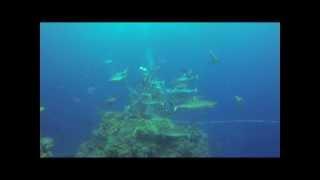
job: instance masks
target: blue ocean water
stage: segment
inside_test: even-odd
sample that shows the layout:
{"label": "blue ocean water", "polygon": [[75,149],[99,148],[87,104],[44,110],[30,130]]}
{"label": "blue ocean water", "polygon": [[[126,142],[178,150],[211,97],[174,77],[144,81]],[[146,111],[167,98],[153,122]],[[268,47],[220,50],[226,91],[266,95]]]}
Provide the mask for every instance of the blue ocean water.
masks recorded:
{"label": "blue ocean water", "polygon": [[[169,82],[178,76],[182,70],[191,69],[200,76],[195,83],[200,95],[208,99],[216,100],[218,104],[216,108],[185,112],[180,112],[174,115],[175,120],[181,122],[199,122],[204,131],[208,134],[210,147],[215,150],[210,153],[215,157],[280,157],[280,23],[228,23],[40,23],[40,102],[46,109],[41,115],[41,135],[54,138],[55,145],[53,149],[54,156],[73,156],[77,151],[81,143],[89,138],[92,132],[100,122],[99,112],[106,97],[117,96],[119,100],[114,108],[120,110],[128,103],[128,91],[127,86],[134,87],[140,77],[139,66],[146,66],[148,63],[145,52],[152,52],[156,62],[160,66],[159,77]],[[128,67],[128,82],[115,84],[107,81],[111,75]],[[218,57],[220,63],[216,64],[210,63],[209,49]],[[236,104],[234,96],[240,96],[244,98],[244,104],[240,107]],[[110,64],[104,62],[112,59]]]}

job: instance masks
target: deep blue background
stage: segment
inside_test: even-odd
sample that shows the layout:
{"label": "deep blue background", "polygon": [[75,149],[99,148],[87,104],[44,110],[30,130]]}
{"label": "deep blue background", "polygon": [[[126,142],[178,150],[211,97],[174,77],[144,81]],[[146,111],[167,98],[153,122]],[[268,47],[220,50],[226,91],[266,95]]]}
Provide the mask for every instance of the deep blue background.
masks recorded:
{"label": "deep blue background", "polygon": [[[80,143],[87,139],[100,120],[98,113],[106,97],[115,96],[119,98],[115,109],[121,110],[126,103],[128,94],[127,85],[133,87],[140,77],[139,66],[147,64],[146,53],[148,49],[152,51],[157,62],[161,66],[159,77],[165,80],[170,81],[177,77],[181,70],[189,68],[198,73],[200,78],[195,84],[199,91],[199,95],[219,102],[218,106],[213,109],[200,110],[195,112],[180,112],[174,116],[176,121],[185,122],[194,121],[202,123],[202,127],[208,134],[213,155],[220,157],[266,157],[279,156],[280,150],[280,104],[279,100],[280,84],[280,23],[274,23],[40,23],[40,80],[41,104],[47,108],[41,115],[41,135],[53,137],[55,141],[54,154],[58,156],[70,156],[76,152]],[[108,82],[110,75],[129,67],[129,75],[128,82],[112,83]],[[210,64],[209,50],[212,50],[221,61],[221,64]],[[234,95],[242,96],[245,100],[245,104],[240,108],[235,104]],[[87,92],[90,87],[97,88],[92,95]],[[103,62],[108,59],[113,59],[113,64],[107,64]],[[213,123],[220,120],[226,123]],[[241,124],[233,120],[242,120]]]}

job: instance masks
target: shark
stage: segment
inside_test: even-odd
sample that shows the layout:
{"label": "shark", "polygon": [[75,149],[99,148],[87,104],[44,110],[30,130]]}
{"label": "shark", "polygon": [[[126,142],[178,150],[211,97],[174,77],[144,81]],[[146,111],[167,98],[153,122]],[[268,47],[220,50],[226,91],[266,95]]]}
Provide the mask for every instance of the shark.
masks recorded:
{"label": "shark", "polygon": [[120,81],[126,78],[128,73],[128,69],[125,69],[125,70],[114,74],[109,80],[109,81],[114,82]]}
{"label": "shark", "polygon": [[182,104],[178,105],[174,107],[174,111],[177,111],[179,109],[195,109],[210,108],[214,108],[217,104],[217,102],[216,101],[212,101],[204,100],[194,96],[191,100],[189,100],[186,102]]}

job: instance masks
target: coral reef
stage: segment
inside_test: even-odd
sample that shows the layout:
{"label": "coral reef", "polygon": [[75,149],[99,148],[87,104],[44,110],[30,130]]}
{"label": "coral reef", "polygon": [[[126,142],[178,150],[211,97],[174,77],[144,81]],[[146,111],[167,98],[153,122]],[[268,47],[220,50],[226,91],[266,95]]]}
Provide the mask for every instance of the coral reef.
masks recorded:
{"label": "coral reef", "polygon": [[51,151],[52,147],[53,149],[54,143],[52,138],[44,137],[40,137],[40,157],[43,158],[48,157],[52,157],[53,155]]}
{"label": "coral reef", "polygon": [[76,156],[79,157],[205,157],[208,153],[207,137],[195,126],[177,125],[173,124],[169,118],[153,117],[150,119],[146,119],[139,117],[128,116],[125,112],[106,112],[103,117],[101,123],[97,129],[93,132],[93,136],[85,143],[81,144],[80,149]]}

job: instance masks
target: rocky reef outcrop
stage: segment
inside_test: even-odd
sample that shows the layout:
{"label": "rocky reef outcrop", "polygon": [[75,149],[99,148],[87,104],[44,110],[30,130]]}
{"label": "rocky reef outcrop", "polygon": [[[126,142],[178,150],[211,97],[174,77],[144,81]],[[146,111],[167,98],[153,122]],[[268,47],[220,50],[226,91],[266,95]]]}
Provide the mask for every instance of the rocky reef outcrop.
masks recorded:
{"label": "rocky reef outcrop", "polygon": [[180,125],[174,124],[169,118],[155,117],[148,119],[144,119],[140,117],[131,117],[121,112],[106,112],[103,117],[99,126],[93,133],[92,138],[80,145],[79,151],[76,156],[79,157],[205,157],[208,153],[208,147],[207,138],[205,134],[201,132],[199,128],[189,125]]}

